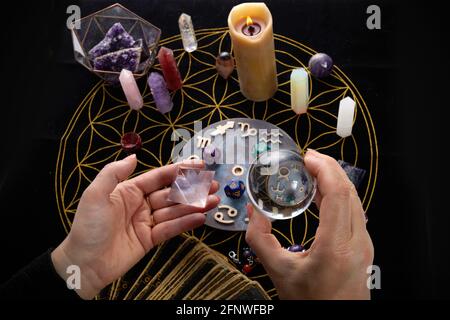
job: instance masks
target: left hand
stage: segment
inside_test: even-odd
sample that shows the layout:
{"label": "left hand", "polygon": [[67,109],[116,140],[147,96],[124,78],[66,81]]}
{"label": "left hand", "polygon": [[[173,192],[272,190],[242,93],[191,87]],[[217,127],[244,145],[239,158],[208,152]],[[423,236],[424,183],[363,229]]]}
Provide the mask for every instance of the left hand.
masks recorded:
{"label": "left hand", "polygon": [[[162,242],[181,233],[199,226],[205,222],[204,212],[216,207],[220,201],[219,196],[209,195],[205,208],[198,208],[182,204],[175,204],[167,200],[171,188],[163,188],[170,185],[176,176],[178,166],[200,169],[204,167],[203,161],[192,160],[155,169],[129,180],[125,180],[136,168],[137,160],[134,154],[122,160],[106,165],[84,192],[80,200],[71,230],[67,237],[52,253],[52,260],[59,275],[66,280],[69,276],[65,271],[70,264],[80,266],[81,280],[81,288],[76,290],[79,296],[85,299],[91,299],[104,287],[124,274],[143,257],[152,248]],[[214,194],[218,189],[218,183],[214,181],[209,192]]]}

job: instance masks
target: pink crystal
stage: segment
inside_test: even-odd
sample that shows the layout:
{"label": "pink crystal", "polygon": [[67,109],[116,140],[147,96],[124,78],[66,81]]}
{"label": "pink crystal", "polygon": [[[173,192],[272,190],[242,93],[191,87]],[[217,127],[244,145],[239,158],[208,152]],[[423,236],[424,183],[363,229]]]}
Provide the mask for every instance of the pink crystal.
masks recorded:
{"label": "pink crystal", "polygon": [[182,81],[180,73],[175,59],[173,53],[171,49],[165,47],[161,47],[158,54],[158,59],[160,63],[165,80],[166,80],[167,88],[172,91],[179,90],[182,86]]}
{"label": "pink crystal", "polygon": [[143,99],[135,79],[131,71],[122,68],[119,78],[121,85],[127,99],[129,105],[131,109],[136,110],[140,110],[143,105]]}

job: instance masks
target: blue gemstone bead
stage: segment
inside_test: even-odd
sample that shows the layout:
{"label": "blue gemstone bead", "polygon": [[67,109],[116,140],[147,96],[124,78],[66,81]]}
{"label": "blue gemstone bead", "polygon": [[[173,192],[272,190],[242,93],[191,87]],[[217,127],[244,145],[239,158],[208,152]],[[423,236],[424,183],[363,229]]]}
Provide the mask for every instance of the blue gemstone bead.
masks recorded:
{"label": "blue gemstone bead", "polygon": [[232,180],[228,182],[224,188],[224,191],[228,198],[229,197],[235,199],[239,199],[243,194],[245,190],[245,186],[243,181],[239,180]]}

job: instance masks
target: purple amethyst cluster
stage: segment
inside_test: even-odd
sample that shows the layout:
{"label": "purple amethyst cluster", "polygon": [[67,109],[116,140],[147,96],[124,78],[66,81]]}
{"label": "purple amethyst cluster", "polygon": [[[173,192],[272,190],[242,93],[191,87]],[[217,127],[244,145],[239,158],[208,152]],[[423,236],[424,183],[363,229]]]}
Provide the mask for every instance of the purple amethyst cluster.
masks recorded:
{"label": "purple amethyst cluster", "polygon": [[89,51],[89,57],[93,60],[94,68],[95,70],[119,72],[123,69],[126,69],[132,72],[136,72],[140,61],[142,49],[142,39],[136,40],[129,34],[126,31],[120,23],[115,23],[107,32],[104,39],[102,40]]}
{"label": "purple amethyst cluster", "polygon": [[94,68],[97,70],[119,72],[123,69],[126,69],[132,72],[135,72],[138,66],[140,60],[141,50],[140,48],[131,48],[129,49],[125,49],[109,53],[94,59]]}

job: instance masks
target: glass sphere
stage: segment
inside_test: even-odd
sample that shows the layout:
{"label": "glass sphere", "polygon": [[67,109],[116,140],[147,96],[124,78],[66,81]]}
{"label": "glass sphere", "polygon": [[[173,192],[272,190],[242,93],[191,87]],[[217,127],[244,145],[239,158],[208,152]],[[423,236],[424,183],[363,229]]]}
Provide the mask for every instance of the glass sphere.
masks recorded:
{"label": "glass sphere", "polygon": [[270,218],[275,219],[290,219],[304,212],[309,206],[313,200],[316,192],[316,179],[309,173],[304,164],[303,158],[297,150],[285,150],[269,150],[261,154],[250,167],[247,178],[247,186],[249,197],[253,205],[261,212]]}

